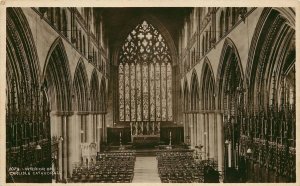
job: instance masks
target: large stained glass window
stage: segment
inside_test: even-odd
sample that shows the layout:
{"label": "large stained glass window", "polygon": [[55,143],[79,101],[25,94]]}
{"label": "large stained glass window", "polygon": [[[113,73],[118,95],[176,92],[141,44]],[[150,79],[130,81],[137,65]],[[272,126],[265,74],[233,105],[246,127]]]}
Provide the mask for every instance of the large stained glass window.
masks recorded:
{"label": "large stained glass window", "polygon": [[162,35],[150,24],[146,21],[144,21],[136,26],[129,34],[121,48],[119,58],[119,121],[172,121],[172,69],[170,51]]}

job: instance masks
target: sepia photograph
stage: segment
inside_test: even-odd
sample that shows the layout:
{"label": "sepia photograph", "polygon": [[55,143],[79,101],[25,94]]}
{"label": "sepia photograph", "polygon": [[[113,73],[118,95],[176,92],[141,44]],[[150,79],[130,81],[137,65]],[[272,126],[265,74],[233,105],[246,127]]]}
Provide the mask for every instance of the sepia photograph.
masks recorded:
{"label": "sepia photograph", "polygon": [[42,7],[6,7],[6,51],[5,124],[6,135],[2,143],[6,143],[5,183],[296,183],[296,19],[296,7],[105,7]]}

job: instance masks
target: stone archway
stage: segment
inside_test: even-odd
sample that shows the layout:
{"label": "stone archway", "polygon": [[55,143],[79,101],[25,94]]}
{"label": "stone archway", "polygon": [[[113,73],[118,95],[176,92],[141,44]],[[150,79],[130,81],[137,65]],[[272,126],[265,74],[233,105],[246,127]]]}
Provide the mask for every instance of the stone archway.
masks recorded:
{"label": "stone archway", "polygon": [[[225,170],[233,169],[237,169],[239,166],[239,150],[240,130],[242,126],[242,120],[241,113],[243,112],[244,98],[243,77],[243,73],[239,56],[238,52],[233,42],[228,38],[227,38],[224,44],[221,55],[220,60],[217,77],[219,81],[218,88],[218,93],[217,108],[221,109],[223,112],[224,142],[225,151],[224,156],[225,160],[224,165]],[[226,170],[225,172],[225,178],[226,176]]]}

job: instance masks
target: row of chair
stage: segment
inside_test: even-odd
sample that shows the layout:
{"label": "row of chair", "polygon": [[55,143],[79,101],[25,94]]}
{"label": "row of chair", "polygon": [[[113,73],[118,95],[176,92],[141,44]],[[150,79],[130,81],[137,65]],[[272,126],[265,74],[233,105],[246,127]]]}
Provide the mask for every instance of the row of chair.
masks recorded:
{"label": "row of chair", "polygon": [[134,153],[107,153],[98,158],[97,162],[93,164],[76,166],[73,170],[72,179],[70,179],[74,182],[87,183],[85,182],[94,183],[129,183],[132,181],[134,173],[134,166],[136,158]]}
{"label": "row of chair", "polygon": [[203,172],[203,165],[194,161],[192,152],[158,152],[157,155],[158,165],[158,169],[161,181],[164,183],[199,183],[204,182],[203,177],[204,179]]}

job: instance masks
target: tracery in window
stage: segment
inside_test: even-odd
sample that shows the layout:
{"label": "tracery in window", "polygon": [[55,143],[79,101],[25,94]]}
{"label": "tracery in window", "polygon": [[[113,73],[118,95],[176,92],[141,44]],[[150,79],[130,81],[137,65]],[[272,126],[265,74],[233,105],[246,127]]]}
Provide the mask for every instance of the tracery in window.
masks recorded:
{"label": "tracery in window", "polygon": [[[122,93],[122,96],[120,96],[119,101],[119,112],[120,120],[124,120],[124,94],[123,96],[124,89],[123,82],[120,81],[119,86],[119,91],[121,95]],[[122,81],[124,79],[124,75],[123,64],[120,64],[119,67],[119,77]]]}
{"label": "tracery in window", "polygon": [[119,121],[172,121],[172,69],[170,51],[162,35],[150,24],[146,21],[143,21],[130,32],[121,48],[119,58]]}

